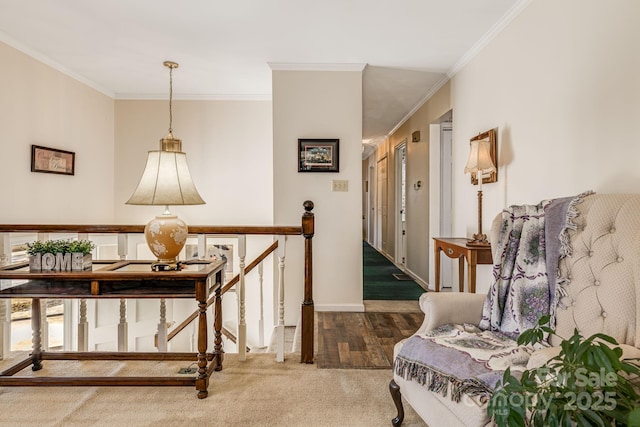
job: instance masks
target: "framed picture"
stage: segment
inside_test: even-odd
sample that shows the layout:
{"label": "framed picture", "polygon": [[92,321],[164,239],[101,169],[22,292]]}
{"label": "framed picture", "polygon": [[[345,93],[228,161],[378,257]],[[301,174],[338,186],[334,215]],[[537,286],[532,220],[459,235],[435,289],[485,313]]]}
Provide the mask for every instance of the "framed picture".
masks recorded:
{"label": "framed picture", "polygon": [[34,145],[32,145],[31,162],[31,172],[38,172],[70,175],[74,175],[75,167],[75,153],[73,152]]}
{"label": "framed picture", "polygon": [[339,172],[339,139],[298,139],[298,160],[299,158],[298,172]]}
{"label": "framed picture", "polygon": [[[476,140],[486,140],[489,142],[490,156],[493,163],[496,167],[496,170],[488,174],[485,174],[482,183],[485,184],[490,183],[497,182],[498,175],[497,168],[498,164],[497,153],[497,144],[496,129],[491,129],[476,136],[470,139],[470,143]],[[476,172],[471,172],[471,181],[472,185],[478,185],[478,180]]]}

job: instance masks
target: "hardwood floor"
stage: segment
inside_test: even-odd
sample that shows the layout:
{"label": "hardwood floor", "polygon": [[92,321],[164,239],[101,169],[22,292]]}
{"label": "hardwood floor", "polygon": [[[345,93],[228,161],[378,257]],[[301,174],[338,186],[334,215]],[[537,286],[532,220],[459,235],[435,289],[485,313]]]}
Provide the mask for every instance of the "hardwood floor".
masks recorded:
{"label": "hardwood floor", "polygon": [[341,312],[316,312],[317,332],[318,341],[317,364],[319,368],[366,369],[390,369],[392,365],[393,353],[393,346],[399,341],[411,335],[418,329],[424,318],[423,312],[367,312],[363,313]]}

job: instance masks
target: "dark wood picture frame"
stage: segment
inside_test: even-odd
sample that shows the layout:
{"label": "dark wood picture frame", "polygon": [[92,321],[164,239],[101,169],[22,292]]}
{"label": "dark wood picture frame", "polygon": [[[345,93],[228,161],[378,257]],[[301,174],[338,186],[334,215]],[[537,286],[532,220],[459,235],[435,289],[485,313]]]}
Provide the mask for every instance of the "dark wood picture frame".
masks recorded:
{"label": "dark wood picture frame", "polygon": [[31,172],[54,173],[52,174],[75,175],[75,152],[35,145],[31,145]]}
{"label": "dark wood picture frame", "polygon": [[[497,146],[497,142],[496,129],[491,129],[476,136],[470,139],[470,143],[476,140],[481,140],[488,139],[490,148],[490,154],[492,161],[496,168],[496,170],[490,173],[485,175],[482,182],[484,184],[497,182],[498,177]],[[475,172],[471,172],[471,181],[472,185],[478,185],[478,180]]]}
{"label": "dark wood picture frame", "polygon": [[298,139],[298,172],[339,172],[339,139]]}

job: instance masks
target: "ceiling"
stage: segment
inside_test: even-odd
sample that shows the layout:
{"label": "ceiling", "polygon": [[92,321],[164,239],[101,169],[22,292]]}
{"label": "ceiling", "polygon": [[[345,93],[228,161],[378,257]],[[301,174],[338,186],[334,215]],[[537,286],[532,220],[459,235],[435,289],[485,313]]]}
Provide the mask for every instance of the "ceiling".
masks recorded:
{"label": "ceiling", "polygon": [[174,98],[179,99],[271,99],[271,64],[290,64],[330,68],[331,64],[366,64],[363,80],[363,139],[383,139],[417,106],[432,93],[494,33],[529,1],[521,0],[183,0],[122,0],[100,1],[74,0],[0,0],[0,40],[66,73],[116,99],[165,99],[168,95],[168,70],[161,64],[167,59],[181,64],[174,74]]}

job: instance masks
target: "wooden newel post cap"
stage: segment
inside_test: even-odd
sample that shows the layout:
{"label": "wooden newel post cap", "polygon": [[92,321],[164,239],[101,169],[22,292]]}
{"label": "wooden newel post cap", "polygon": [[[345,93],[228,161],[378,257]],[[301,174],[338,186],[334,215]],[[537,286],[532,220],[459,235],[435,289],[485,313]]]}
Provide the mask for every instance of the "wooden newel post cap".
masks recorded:
{"label": "wooden newel post cap", "polygon": [[314,207],[314,203],[312,201],[308,200],[306,200],[303,204],[303,206],[306,212],[308,213],[312,211]]}

